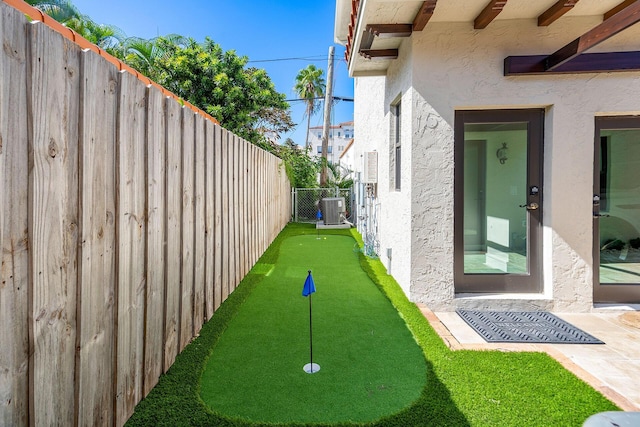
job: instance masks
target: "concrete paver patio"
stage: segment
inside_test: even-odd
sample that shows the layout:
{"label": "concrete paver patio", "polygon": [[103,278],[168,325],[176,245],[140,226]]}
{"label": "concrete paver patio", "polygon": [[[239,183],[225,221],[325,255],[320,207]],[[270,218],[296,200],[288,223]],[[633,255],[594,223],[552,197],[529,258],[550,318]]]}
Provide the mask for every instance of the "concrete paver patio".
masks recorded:
{"label": "concrete paver patio", "polygon": [[631,305],[595,308],[593,313],[570,314],[554,313],[559,317],[605,342],[605,345],[593,344],[532,344],[510,343],[488,343],[469,326],[454,312],[431,312],[426,306],[418,304],[426,318],[449,347],[454,350],[461,349],[516,351],[532,351],[545,352],[562,364],[567,369],[599,391],[625,411],[640,411],[640,310],[640,306]]}

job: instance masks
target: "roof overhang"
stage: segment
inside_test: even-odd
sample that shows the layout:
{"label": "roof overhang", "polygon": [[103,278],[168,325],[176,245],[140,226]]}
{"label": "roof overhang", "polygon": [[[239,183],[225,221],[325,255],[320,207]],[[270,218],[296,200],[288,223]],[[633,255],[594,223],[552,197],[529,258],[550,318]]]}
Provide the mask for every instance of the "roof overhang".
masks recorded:
{"label": "roof overhang", "polygon": [[499,20],[536,19],[539,26],[550,26],[564,17],[589,16],[600,16],[603,22],[583,35],[576,34],[577,38],[566,46],[559,45],[557,50],[546,55],[526,56],[508,56],[504,62],[505,75],[624,71],[640,70],[640,52],[585,53],[591,48],[640,21],[640,0],[426,0],[336,0],[336,11],[334,35],[336,42],[346,45],[345,59],[347,59],[350,76],[384,75],[391,62],[397,58],[401,43],[417,31],[421,31],[431,23],[456,23],[467,22],[479,31]]}

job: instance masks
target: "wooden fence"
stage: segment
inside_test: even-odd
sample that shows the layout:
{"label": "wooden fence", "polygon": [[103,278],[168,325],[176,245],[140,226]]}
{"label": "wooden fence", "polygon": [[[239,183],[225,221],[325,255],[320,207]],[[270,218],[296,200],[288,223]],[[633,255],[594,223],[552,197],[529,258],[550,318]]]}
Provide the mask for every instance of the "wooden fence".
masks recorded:
{"label": "wooden fence", "polygon": [[2,255],[0,291],[0,426],[122,425],[183,349],[238,284],[290,218],[290,186],[279,159],[232,134],[126,72],[122,72],[94,52],[86,51],[41,23],[29,23],[23,14],[0,1],[0,236]]}

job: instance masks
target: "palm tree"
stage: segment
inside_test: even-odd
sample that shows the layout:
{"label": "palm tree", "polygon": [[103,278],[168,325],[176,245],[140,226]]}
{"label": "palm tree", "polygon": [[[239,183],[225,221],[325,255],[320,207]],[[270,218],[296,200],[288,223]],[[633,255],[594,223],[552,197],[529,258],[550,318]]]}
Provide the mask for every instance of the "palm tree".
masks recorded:
{"label": "palm tree", "polygon": [[327,187],[350,188],[353,186],[353,180],[350,176],[352,171],[337,163],[327,162]]}
{"label": "palm tree", "polygon": [[65,26],[73,30],[90,42],[95,44],[99,47],[112,53],[120,46],[125,37],[123,32],[115,26],[109,25],[98,24],[91,20],[88,16],[82,15],[70,0],[26,0],[29,4],[40,10]]}
{"label": "palm tree", "polygon": [[74,18],[78,18],[81,17],[80,13],[70,0],[26,0],[27,3],[50,16],[57,21],[63,24]]}
{"label": "palm tree", "polygon": [[318,98],[324,96],[325,86],[325,81],[323,77],[323,71],[314,65],[310,65],[299,71],[294,88],[299,98],[303,99],[306,104],[307,130],[305,146],[309,148],[309,138],[310,118],[317,110],[320,104]]}

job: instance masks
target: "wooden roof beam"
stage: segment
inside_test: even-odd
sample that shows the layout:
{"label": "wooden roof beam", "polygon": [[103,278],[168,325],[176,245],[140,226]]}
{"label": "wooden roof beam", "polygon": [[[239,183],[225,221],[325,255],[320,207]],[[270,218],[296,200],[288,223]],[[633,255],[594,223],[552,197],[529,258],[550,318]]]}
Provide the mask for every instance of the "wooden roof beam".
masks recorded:
{"label": "wooden roof beam", "polygon": [[367,31],[378,37],[382,38],[403,37],[407,37],[411,36],[413,28],[413,24],[368,24],[366,27],[366,31]]}
{"label": "wooden roof beam", "polygon": [[538,17],[538,26],[547,26],[551,24],[573,8],[577,4],[579,0],[559,0],[552,6],[544,12]]}
{"label": "wooden roof beam", "polygon": [[474,21],[474,29],[483,29],[487,27],[502,11],[508,0],[491,0],[483,10],[476,18]]}
{"label": "wooden roof beam", "polygon": [[603,19],[607,20],[619,12],[637,1],[638,0],[626,0],[621,3],[610,10],[604,14]]}
{"label": "wooden roof beam", "polygon": [[594,28],[552,54],[547,58],[545,67],[548,71],[552,71],[581,54],[587,50],[597,45],[640,21],[640,1],[631,4]]}
{"label": "wooden roof beam", "polygon": [[424,1],[413,22],[413,31],[422,31],[425,27],[433,15],[438,0],[428,0]]}
{"label": "wooden roof beam", "polygon": [[398,49],[381,49],[377,50],[371,49],[361,49],[359,53],[367,59],[397,59],[398,55]]}
{"label": "wooden roof beam", "polygon": [[505,58],[504,65],[504,76],[535,75],[571,74],[588,73],[616,72],[627,71],[640,71],[640,52],[614,52],[612,53],[588,53],[582,54],[570,61],[550,71],[545,68],[545,62],[548,56],[544,55],[518,56],[512,56]]}

